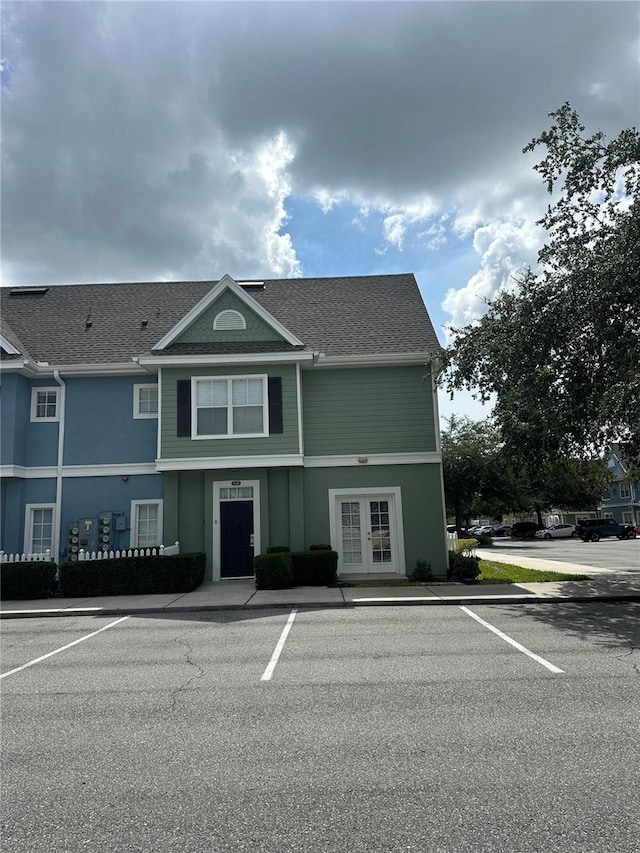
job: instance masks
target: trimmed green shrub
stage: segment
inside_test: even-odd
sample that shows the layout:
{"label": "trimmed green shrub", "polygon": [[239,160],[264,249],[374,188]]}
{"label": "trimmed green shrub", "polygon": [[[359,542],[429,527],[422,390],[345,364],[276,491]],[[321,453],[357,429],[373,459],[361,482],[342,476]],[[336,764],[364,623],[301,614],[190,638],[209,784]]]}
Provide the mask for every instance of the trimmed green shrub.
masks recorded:
{"label": "trimmed green shrub", "polygon": [[292,556],[289,552],[280,551],[255,556],[253,561],[256,589],[283,589],[291,587],[294,583],[294,576]]}
{"label": "trimmed green shrub", "polygon": [[410,576],[410,579],[417,582],[429,582],[434,580],[432,569],[430,563],[420,559],[416,561],[416,566]]}
{"label": "trimmed green shrub", "polygon": [[51,561],[25,561],[0,564],[0,596],[2,600],[21,600],[45,598],[53,596],[56,590],[56,563]]}
{"label": "trimmed green shrub", "polygon": [[484,548],[493,546],[493,540],[491,536],[483,534],[480,534],[477,536],[478,546]]}
{"label": "trimmed green shrub", "polygon": [[60,563],[60,582],[62,594],[66,597],[143,594],[182,593],[190,592],[203,582],[206,562],[206,556],[203,552],[168,556],[124,557],[114,559]]}
{"label": "trimmed green shrub", "polygon": [[459,539],[456,545],[456,552],[459,553],[470,555],[473,551],[479,544],[479,540],[475,538],[471,538],[467,539]]}
{"label": "trimmed green shrub", "polygon": [[290,546],[269,546],[266,550],[266,554],[279,553],[290,553]]}
{"label": "trimmed green shrub", "polygon": [[308,550],[312,551],[316,550],[327,551],[331,551],[332,549],[331,544],[310,544]]}
{"label": "trimmed green shrub", "polygon": [[455,552],[449,552],[449,568],[447,574],[447,579],[458,581],[474,581],[480,573],[479,563],[480,559],[477,557]]}
{"label": "trimmed green shrub", "polygon": [[324,586],[334,582],[337,576],[338,553],[334,551],[323,549],[309,549],[308,551],[292,552],[295,585]]}

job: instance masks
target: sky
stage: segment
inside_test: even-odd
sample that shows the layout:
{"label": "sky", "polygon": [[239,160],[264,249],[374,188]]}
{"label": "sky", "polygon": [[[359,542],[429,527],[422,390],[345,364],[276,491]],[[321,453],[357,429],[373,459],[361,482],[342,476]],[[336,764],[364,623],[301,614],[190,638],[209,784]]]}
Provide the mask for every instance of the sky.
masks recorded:
{"label": "sky", "polygon": [[[536,224],[550,200],[534,166],[543,152],[522,154],[523,147],[551,124],[547,114],[569,100],[590,132],[601,130],[611,136],[638,123],[640,112],[640,8],[636,2],[527,0],[422,2],[49,2],[2,3],[1,89],[2,171],[2,284],[13,285],[165,280],[318,276],[413,272],[441,342],[447,344],[447,326],[460,327],[482,316],[489,299],[536,259],[545,235]],[[452,402],[441,395],[441,414],[463,413],[480,419],[490,413],[462,394]]]}

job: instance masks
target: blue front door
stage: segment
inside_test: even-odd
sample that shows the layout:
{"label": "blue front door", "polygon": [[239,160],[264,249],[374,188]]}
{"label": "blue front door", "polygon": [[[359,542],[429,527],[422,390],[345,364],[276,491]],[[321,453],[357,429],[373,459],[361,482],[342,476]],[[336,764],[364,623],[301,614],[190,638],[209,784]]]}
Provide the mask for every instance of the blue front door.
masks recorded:
{"label": "blue front door", "polygon": [[225,578],[236,577],[250,577],[254,575],[253,564],[254,549],[253,544],[254,525],[253,516],[253,500],[231,500],[220,502],[221,546],[221,577]]}

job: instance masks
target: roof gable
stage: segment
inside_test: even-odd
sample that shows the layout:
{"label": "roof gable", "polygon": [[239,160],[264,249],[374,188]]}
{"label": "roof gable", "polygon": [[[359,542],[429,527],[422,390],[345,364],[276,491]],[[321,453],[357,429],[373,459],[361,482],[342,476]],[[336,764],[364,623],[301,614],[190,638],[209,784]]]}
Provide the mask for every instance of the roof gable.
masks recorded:
{"label": "roof gable", "polygon": [[[302,342],[228,275],[225,275],[204,297],[173,326],[153,348],[155,350],[166,350],[174,344],[198,344],[225,343],[272,342],[281,341],[293,346],[305,346]],[[223,311],[237,311],[245,320],[245,329],[214,329],[214,322],[217,315]]]}

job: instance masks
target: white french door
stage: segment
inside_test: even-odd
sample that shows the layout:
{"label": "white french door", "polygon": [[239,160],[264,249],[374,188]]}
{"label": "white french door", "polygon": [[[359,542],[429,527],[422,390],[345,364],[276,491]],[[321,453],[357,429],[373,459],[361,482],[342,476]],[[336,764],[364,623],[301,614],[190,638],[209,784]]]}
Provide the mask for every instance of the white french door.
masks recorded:
{"label": "white french door", "polygon": [[343,494],[336,496],[334,529],[340,560],[339,573],[399,573],[399,549],[395,494],[382,494],[368,495],[357,494],[351,495]]}

